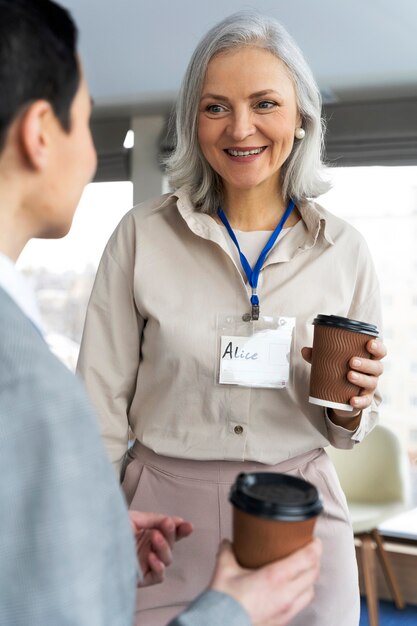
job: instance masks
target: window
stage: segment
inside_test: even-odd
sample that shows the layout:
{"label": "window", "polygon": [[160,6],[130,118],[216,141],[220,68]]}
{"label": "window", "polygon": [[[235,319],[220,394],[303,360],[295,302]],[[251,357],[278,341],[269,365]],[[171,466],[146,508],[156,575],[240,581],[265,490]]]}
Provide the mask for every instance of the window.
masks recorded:
{"label": "window", "polygon": [[378,167],[335,168],[329,171],[333,182],[333,189],[319,199],[320,203],[335,214],[345,219],[364,235],[374,260],[380,283],[383,314],[383,337],[388,349],[385,372],[380,382],[382,395],[389,397],[389,401],[381,405],[381,418],[391,424],[402,436],[411,451],[417,452],[417,441],[411,437],[411,432],[417,428],[417,399],[415,395],[416,348],[417,332],[415,321],[415,269],[417,265],[417,176],[417,166],[397,167]]}
{"label": "window", "polygon": [[109,237],[124,214],[131,208],[133,199],[133,186],[131,182],[118,182],[116,183],[92,183],[86,187],[76,212],[70,233],[62,240],[33,240],[29,242],[19,259],[18,266],[29,278],[36,292],[43,323],[48,342],[51,348],[71,369],[75,369],[87,304],[100,258]]}

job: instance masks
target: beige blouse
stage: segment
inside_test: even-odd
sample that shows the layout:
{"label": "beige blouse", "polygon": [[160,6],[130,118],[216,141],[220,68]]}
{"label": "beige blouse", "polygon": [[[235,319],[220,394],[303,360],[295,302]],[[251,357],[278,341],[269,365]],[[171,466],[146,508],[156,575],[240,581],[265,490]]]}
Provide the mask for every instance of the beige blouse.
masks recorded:
{"label": "beige blouse", "polygon": [[182,458],[201,459],[251,460],[272,464],[329,444],[349,449],[366,435],[377,421],[376,404],[364,412],[360,425],[354,433],[332,423],[326,416],[323,408],[308,403],[309,366],[301,356],[301,347],[312,345],[313,319],[318,313],[340,315],[381,325],[378,282],[365,241],[356,230],[315,203],[307,202],[298,206],[302,218],[272,249],[261,271],[258,288],[262,314],[297,317],[293,364],[293,384],[287,389],[265,389],[220,385],[215,379],[218,337],[215,322],[218,314],[239,315],[249,312],[250,290],[221,227],[212,217],[195,211],[183,189],[135,207],[124,217],[109,241],[102,258],[88,308],[78,367],[97,410],[104,443],[118,473],[127,447],[129,425],[141,443],[160,454]]}

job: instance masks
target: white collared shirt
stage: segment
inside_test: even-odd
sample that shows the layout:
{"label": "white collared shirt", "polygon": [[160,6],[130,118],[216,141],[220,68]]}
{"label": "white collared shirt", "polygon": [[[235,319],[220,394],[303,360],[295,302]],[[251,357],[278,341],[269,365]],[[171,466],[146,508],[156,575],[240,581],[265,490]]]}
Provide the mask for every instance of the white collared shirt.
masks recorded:
{"label": "white collared shirt", "polygon": [[44,335],[40,314],[34,293],[27,279],[18,271],[14,262],[4,254],[0,253],[0,285],[8,294],[42,334]]}

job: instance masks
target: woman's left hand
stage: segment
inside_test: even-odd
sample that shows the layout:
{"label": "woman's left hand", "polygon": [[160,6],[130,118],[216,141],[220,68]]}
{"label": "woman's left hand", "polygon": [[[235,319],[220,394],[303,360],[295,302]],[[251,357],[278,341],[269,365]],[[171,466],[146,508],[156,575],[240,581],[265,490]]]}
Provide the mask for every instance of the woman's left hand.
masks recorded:
{"label": "woman's left hand", "polygon": [[[370,358],[352,357],[349,362],[350,368],[347,377],[350,382],[355,385],[361,387],[359,395],[352,397],[349,402],[355,410],[352,412],[332,409],[332,414],[342,417],[354,417],[371,405],[377,386],[379,377],[383,372],[383,365],[381,361],[387,354],[386,348],[382,341],[378,339],[370,339],[366,347],[371,356]],[[302,357],[311,364],[312,348],[302,348]]]}
{"label": "woman's left hand", "polygon": [[361,387],[359,395],[351,398],[349,403],[356,409],[362,411],[371,405],[377,386],[379,377],[383,372],[383,365],[380,361],[386,356],[387,351],[385,346],[381,340],[372,339],[368,341],[366,348],[371,355],[371,358],[354,357],[350,360],[349,364],[352,369],[348,372],[347,377],[350,382],[355,385]]}

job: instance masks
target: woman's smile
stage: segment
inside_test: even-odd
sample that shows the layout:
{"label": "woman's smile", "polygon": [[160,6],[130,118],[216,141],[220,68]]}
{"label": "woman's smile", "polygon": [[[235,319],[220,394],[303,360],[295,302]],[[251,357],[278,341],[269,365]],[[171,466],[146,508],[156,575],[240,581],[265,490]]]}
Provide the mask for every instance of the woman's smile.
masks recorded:
{"label": "woman's smile", "polygon": [[237,147],[227,148],[223,150],[230,158],[233,162],[240,163],[245,163],[250,162],[254,160],[258,157],[262,155],[267,148],[267,146],[260,147]]}

